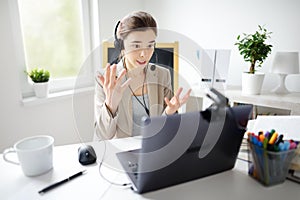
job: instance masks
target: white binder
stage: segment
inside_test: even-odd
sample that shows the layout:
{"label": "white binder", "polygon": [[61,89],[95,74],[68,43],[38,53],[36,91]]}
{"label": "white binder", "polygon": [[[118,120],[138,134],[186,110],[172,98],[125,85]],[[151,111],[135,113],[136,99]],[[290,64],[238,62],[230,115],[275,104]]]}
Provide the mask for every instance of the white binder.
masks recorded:
{"label": "white binder", "polygon": [[201,88],[209,88],[213,86],[213,78],[214,70],[215,54],[215,50],[213,49],[206,49],[204,50],[202,49],[197,51],[197,58],[199,61],[200,75],[201,79],[199,81]]}
{"label": "white binder", "polygon": [[216,89],[222,90],[226,89],[226,86],[228,73],[230,58],[231,50],[227,49],[220,49],[216,50],[216,51],[214,67],[214,71],[212,87]]}

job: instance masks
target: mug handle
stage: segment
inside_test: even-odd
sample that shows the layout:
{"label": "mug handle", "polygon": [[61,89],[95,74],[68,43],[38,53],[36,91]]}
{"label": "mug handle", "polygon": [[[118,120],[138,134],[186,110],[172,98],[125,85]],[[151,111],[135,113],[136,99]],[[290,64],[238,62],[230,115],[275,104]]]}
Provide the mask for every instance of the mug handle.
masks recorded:
{"label": "mug handle", "polygon": [[15,149],[13,148],[7,148],[9,149],[5,149],[3,153],[3,159],[7,162],[18,165],[20,165],[20,163],[15,161],[10,160],[7,158],[6,157],[7,154],[12,153],[16,153]]}

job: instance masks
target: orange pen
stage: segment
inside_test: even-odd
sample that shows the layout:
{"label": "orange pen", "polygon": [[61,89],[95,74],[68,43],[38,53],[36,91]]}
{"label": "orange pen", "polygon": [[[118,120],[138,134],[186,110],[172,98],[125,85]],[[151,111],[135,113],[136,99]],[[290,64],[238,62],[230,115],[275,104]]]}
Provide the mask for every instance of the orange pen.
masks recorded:
{"label": "orange pen", "polygon": [[257,137],[259,137],[259,141],[263,142],[265,137],[264,134],[261,134]]}

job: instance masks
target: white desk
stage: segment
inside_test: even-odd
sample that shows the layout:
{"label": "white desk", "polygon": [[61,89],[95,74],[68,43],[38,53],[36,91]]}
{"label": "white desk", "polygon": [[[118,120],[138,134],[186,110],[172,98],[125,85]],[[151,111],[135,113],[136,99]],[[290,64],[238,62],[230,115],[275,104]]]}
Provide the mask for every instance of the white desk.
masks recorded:
{"label": "white desk", "polygon": [[[0,199],[10,200],[31,199],[37,200],[42,199],[105,199],[109,200],[116,199],[187,199],[214,199],[218,200],[223,199],[239,200],[244,199],[262,199],[266,200],[283,199],[287,198],[294,199],[299,199],[300,195],[300,184],[295,183],[287,180],[282,184],[271,187],[265,187],[247,175],[247,163],[242,161],[238,160],[234,169],[229,171],[174,186],[140,195],[135,193],[129,188],[112,185],[102,179],[98,172],[98,164],[93,165],[86,167],[80,165],[77,158],[77,150],[80,144],[60,146],[54,148],[54,169],[43,175],[36,177],[27,177],[23,175],[20,167],[7,163],[3,160],[1,154],[0,163],[0,173],[1,177],[0,194]],[[65,178],[82,169],[87,169],[87,173],[42,195],[37,194],[39,190],[52,183]],[[110,180],[119,183],[125,183],[129,182],[127,176],[123,173],[112,170],[106,167],[101,167],[102,174]],[[134,149],[139,147],[139,141],[131,138],[108,141],[110,143],[123,150]],[[96,151],[99,164],[104,148],[103,142],[92,143]],[[115,162],[115,156],[110,153],[106,155],[106,159],[111,159],[111,162]],[[107,145],[108,149],[114,147]]]}
{"label": "white desk", "polygon": [[[278,94],[268,91],[262,91],[260,95],[246,95],[242,94],[241,89],[230,88],[223,91],[219,91],[222,92],[228,98],[230,102],[235,102],[242,103],[251,104],[259,106],[264,106],[269,107],[289,110],[291,111],[290,115],[300,115],[300,93]],[[204,90],[202,90],[195,88],[193,92],[192,96],[202,98],[206,96]]]}

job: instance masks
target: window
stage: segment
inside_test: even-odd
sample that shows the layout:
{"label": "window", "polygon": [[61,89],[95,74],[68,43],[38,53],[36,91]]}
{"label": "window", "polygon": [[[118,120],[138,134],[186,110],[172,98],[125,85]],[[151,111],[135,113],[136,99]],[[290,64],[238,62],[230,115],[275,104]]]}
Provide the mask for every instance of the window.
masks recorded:
{"label": "window", "polygon": [[81,22],[80,9],[79,1],[69,0],[49,0],[45,1],[35,0],[18,0],[19,5],[22,33],[23,31],[23,39],[26,58],[26,62],[27,70],[36,67],[43,67],[49,70],[53,78],[60,78],[76,76],[84,57],[83,40],[83,34]]}
{"label": "window", "polygon": [[[98,1],[72,0],[16,0],[14,12],[18,13],[17,18],[20,29],[22,39],[20,40],[23,45],[24,50],[22,71],[31,69],[37,67],[43,67],[51,72],[50,92],[63,91],[61,90],[73,89],[78,73],[81,73],[81,67],[84,61],[91,50],[91,45],[93,41],[91,30],[96,30],[95,27],[92,28],[95,9],[89,9]],[[33,94],[27,77],[21,82],[23,97],[30,96]],[[87,76],[91,76],[91,72],[85,72]],[[23,84],[27,85],[25,88]]]}

